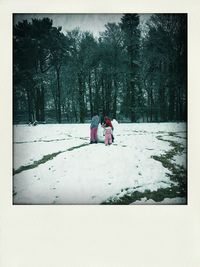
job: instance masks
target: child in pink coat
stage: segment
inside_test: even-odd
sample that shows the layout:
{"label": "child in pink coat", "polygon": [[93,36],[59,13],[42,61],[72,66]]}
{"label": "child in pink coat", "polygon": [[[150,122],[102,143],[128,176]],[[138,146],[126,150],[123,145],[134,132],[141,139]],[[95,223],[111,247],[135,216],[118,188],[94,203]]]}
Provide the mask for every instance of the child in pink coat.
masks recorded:
{"label": "child in pink coat", "polygon": [[112,144],[112,128],[110,126],[106,125],[104,129],[105,141],[105,145],[109,145]]}

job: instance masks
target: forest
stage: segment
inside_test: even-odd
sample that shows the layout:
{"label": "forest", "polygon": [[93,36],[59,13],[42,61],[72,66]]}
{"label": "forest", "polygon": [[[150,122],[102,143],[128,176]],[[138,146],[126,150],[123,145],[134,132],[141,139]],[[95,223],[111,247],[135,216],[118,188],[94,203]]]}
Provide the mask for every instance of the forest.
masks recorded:
{"label": "forest", "polygon": [[187,14],[152,14],[143,28],[140,22],[140,14],[123,14],[119,23],[107,23],[104,31],[100,33],[98,38],[89,31],[82,31],[79,27],[69,31],[63,32],[61,27],[55,27],[52,20],[47,17],[40,19],[34,18],[30,21],[24,20],[13,24],[13,123],[27,123],[36,121],[40,123],[81,123],[88,122],[93,114],[106,115],[120,122],[178,122],[187,120]]}

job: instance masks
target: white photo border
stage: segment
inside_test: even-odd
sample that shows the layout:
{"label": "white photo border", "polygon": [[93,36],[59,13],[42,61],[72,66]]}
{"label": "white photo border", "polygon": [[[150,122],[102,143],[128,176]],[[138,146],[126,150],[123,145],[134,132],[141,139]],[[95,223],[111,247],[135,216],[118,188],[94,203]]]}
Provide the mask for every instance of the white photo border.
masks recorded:
{"label": "white photo border", "polygon": [[[5,267],[60,267],[64,266],[111,267],[125,266],[152,267],[193,267],[200,266],[199,248],[200,242],[200,204],[198,162],[200,124],[198,122],[200,93],[199,86],[199,66],[200,58],[199,54],[200,40],[199,32],[200,24],[200,3],[196,0],[153,1],[149,0],[132,1],[128,0],[123,1],[117,0],[103,1],[75,0],[61,1],[42,0],[37,2],[33,0],[0,0],[0,22],[1,27],[0,36],[1,80],[0,101],[0,161],[1,165],[0,174],[0,266]],[[12,19],[13,13],[188,13],[188,205],[134,205],[124,206],[78,205],[12,205],[12,198],[12,67]]]}

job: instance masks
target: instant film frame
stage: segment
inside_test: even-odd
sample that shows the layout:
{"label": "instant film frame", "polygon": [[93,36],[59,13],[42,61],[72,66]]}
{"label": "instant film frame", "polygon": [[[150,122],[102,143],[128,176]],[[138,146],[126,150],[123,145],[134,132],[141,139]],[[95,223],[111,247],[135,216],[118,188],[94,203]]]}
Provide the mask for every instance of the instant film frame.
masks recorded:
{"label": "instant film frame", "polygon": [[[123,102],[127,107],[129,103],[125,97],[126,91],[130,86],[128,82],[124,83],[125,76],[129,81],[129,56],[123,47],[126,43],[126,39],[118,27],[112,28],[124,18],[124,14],[115,13],[65,14],[60,13],[26,14],[14,13],[13,18],[13,204],[57,205],[62,204],[100,204],[127,205],[133,203],[161,205],[174,204],[187,204],[187,50],[187,13],[157,14],[161,17],[154,18],[155,27],[161,23],[161,29],[157,31],[157,37],[151,37],[154,44],[147,40],[147,44],[153,47],[146,50],[144,58],[139,60],[139,70],[141,89],[145,105],[137,107],[137,99],[135,113],[138,118],[135,124],[124,124],[127,120],[123,107]],[[113,121],[115,141],[109,149],[105,149],[102,127],[98,127],[99,144],[94,146],[89,145],[89,128],[90,114],[97,105],[98,114],[102,116],[103,110],[110,109],[106,113],[112,115],[115,101],[108,100],[109,95],[116,94],[116,118],[120,123]],[[65,40],[62,44],[64,49],[69,49],[69,56],[64,60],[61,56],[58,63],[60,72],[59,88],[57,88],[58,79],[55,73],[54,57],[56,53],[51,43],[55,44],[56,36],[51,34],[53,29],[50,23],[51,19],[54,27],[62,27],[63,36],[59,33]],[[146,40],[144,36],[147,31],[145,26],[152,14],[132,14],[132,20],[136,20],[140,26],[141,36]],[[59,115],[62,124],[58,124],[57,111],[57,90],[60,90],[61,101],[66,110]],[[115,65],[114,55],[109,58],[106,52],[115,53],[113,42],[121,35],[121,41],[118,45],[117,54],[117,69]],[[85,104],[79,104],[79,76],[85,86],[84,93]],[[37,38],[41,39],[43,48],[39,54],[48,53],[40,59],[36,62],[38,47]],[[82,70],[76,55],[70,56],[77,49],[78,59],[82,52],[85,73],[81,74]],[[166,24],[173,37],[164,39],[167,33],[163,34],[166,30]],[[176,48],[182,47],[183,55],[179,58]],[[169,118],[181,121],[181,123],[170,123]],[[85,117],[84,125],[79,124],[80,117]],[[79,42],[84,45],[83,51],[77,48]],[[38,31],[38,25],[34,19],[40,19],[41,26]],[[99,60],[98,53],[102,53],[103,61]],[[95,57],[96,66],[90,66]],[[163,66],[159,67],[159,60],[164,61]],[[84,31],[91,31],[91,35],[85,35]],[[47,25],[52,29],[45,32],[42,27],[48,30]],[[163,48],[159,58],[160,44]],[[107,78],[105,71],[111,71]],[[39,125],[35,126],[35,120],[39,121]],[[137,123],[142,122],[155,122],[145,124]],[[114,30],[116,38],[111,37]],[[138,99],[137,89],[134,97]],[[28,19],[29,26],[23,21]],[[162,87],[162,96],[158,87]],[[94,101],[98,93],[98,102]],[[82,106],[88,106],[84,112]],[[46,37],[41,37],[41,30]],[[145,45],[138,52],[145,50]],[[106,108],[109,101],[111,108]],[[76,169],[77,161],[81,163]],[[93,53],[90,58],[90,52],[93,48]],[[114,85],[109,87],[110,80]],[[25,38],[30,31],[30,37]],[[158,42],[153,40],[158,37]],[[176,64],[181,60],[182,64]],[[143,70],[143,66],[149,66]],[[149,101],[155,103],[149,105]],[[86,116],[80,116],[83,112]],[[157,53],[151,52],[156,49]],[[71,129],[75,128],[72,134]],[[173,102],[171,96],[173,92]]]}
{"label": "instant film frame", "polygon": [[[162,1],[157,2],[139,1],[135,3],[114,1],[105,3],[98,1],[94,3],[87,1],[77,3],[66,1],[55,2],[45,1],[40,3],[21,1],[1,1],[1,23],[2,27],[0,47],[1,59],[1,90],[0,105],[1,127],[1,180],[0,193],[1,197],[0,206],[1,210],[0,231],[1,238],[0,247],[1,254],[0,261],[2,267],[23,266],[52,266],[147,266],[180,267],[184,266],[197,267],[200,263],[198,250],[200,237],[199,224],[200,220],[199,209],[199,189],[198,168],[199,128],[197,112],[199,115],[198,69],[199,55],[198,51],[200,42],[198,31],[200,23],[198,1],[174,1],[170,3]],[[188,107],[189,111],[188,128],[188,206],[182,206],[66,206],[12,206],[12,187],[12,74],[11,17],[14,12],[29,13],[62,13],[66,12],[73,13],[83,12],[100,13],[106,12],[125,13],[129,12],[136,13],[158,13],[173,12],[188,13],[188,32],[189,50],[188,75],[189,80],[188,93]]]}

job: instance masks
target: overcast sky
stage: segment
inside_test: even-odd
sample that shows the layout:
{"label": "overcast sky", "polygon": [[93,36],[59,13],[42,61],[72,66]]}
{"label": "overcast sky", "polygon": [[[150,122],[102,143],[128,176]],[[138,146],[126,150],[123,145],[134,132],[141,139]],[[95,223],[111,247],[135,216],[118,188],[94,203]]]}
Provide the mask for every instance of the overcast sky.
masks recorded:
{"label": "overcast sky", "polygon": [[[97,38],[99,36],[99,32],[101,32],[105,30],[105,24],[109,22],[111,23],[115,22],[116,23],[120,22],[120,20],[123,14],[118,14],[120,13],[114,14],[115,13],[111,14],[15,14],[14,17],[14,23],[21,21],[26,19],[30,21],[33,18],[39,18],[48,17],[53,20],[53,25],[57,27],[62,25],[62,30],[64,33],[73,29],[77,27],[78,27],[83,31],[88,31],[92,32]],[[150,16],[150,14],[141,14],[140,18],[142,22],[145,22]]]}

